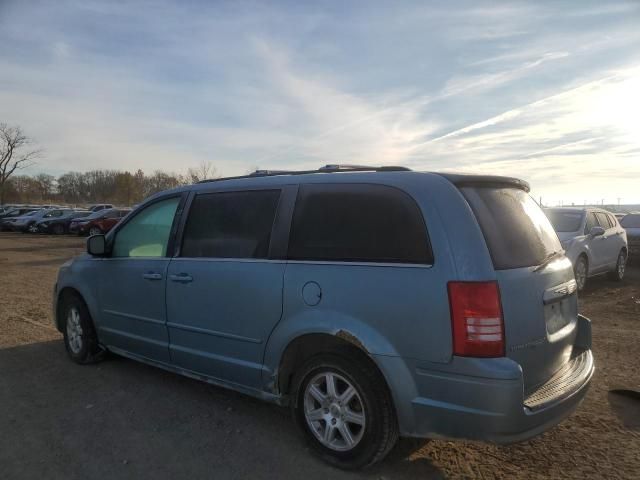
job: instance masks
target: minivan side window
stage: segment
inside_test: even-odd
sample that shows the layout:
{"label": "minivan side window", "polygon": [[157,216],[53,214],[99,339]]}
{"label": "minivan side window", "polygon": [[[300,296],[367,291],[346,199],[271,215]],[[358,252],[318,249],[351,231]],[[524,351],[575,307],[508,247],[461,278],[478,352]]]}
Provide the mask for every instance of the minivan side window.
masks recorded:
{"label": "minivan side window", "polygon": [[401,190],[387,186],[363,184],[315,184],[300,186],[292,224],[287,258],[295,260],[358,262],[406,263],[433,264],[433,258],[425,224],[421,211],[413,199]]}
{"label": "minivan side window", "polygon": [[180,257],[232,258],[264,259],[268,257],[272,229],[280,196],[280,190],[255,190],[251,191],[223,192],[197,195],[193,201],[185,228]]}
{"label": "minivan side window", "polygon": [[179,196],[156,202],[146,207],[138,213],[117,232],[112,252],[112,257],[162,257],[166,256],[171,229],[177,207],[180,200]]}
{"label": "minivan side window", "polygon": [[585,235],[588,235],[591,231],[591,230],[594,226],[598,226],[598,222],[593,212],[588,212],[585,227],[585,232],[584,230]]}

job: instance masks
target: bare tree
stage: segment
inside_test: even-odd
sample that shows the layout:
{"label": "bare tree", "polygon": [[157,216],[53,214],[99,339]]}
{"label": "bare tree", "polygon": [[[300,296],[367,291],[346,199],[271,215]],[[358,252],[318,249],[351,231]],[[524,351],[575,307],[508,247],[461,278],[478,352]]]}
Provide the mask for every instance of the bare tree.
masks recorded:
{"label": "bare tree", "polygon": [[189,168],[187,171],[187,180],[191,183],[196,183],[207,179],[216,178],[216,169],[210,161],[202,161],[197,167],[193,168]]}
{"label": "bare tree", "polygon": [[40,154],[39,150],[27,149],[32,142],[30,138],[25,135],[19,126],[11,127],[4,123],[0,123],[0,203],[4,203],[5,186],[8,180],[15,171],[33,165],[35,159]]}

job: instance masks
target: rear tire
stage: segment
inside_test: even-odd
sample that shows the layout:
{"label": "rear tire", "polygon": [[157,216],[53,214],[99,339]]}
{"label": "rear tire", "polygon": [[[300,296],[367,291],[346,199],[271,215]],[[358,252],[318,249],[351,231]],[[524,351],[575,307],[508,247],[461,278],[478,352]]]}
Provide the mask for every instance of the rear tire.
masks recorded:
{"label": "rear tire", "polygon": [[69,356],[75,363],[82,364],[94,363],[102,359],[104,350],[100,348],[93,323],[87,307],[83,300],[78,295],[69,295],[64,298],[60,310],[60,322],[63,333],[65,347]]}
{"label": "rear tire", "polygon": [[37,223],[30,223],[24,231],[32,234],[34,234],[38,233],[38,228],[36,224]]}
{"label": "rear tire", "polygon": [[623,250],[621,250],[618,256],[616,264],[615,270],[609,273],[609,278],[613,280],[618,282],[623,280],[626,268],[627,256],[626,252]]}
{"label": "rear tire", "polygon": [[312,357],[297,370],[292,383],[292,414],[308,443],[315,453],[328,463],[342,469],[359,469],[373,464],[383,459],[397,442],[399,434],[395,410],[385,382],[375,367],[357,356],[346,354],[330,353]]}
{"label": "rear tire", "polygon": [[574,274],[576,281],[578,291],[582,291],[585,287],[587,283],[588,275],[588,260],[584,255],[580,255],[576,261],[574,269]]}

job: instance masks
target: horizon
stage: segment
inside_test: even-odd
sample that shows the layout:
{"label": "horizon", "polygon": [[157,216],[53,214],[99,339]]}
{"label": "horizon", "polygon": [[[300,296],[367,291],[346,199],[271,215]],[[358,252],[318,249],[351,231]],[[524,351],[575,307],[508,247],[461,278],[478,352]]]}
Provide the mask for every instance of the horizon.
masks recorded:
{"label": "horizon", "polygon": [[404,165],[416,170],[473,172],[521,177],[531,184],[533,197],[547,204],[640,204],[640,28],[640,3],[630,1],[602,2],[522,2],[497,5],[490,2],[463,2],[450,5],[416,3],[351,5],[331,2],[310,5],[284,1],[268,5],[250,2],[123,3],[83,2],[29,3],[8,0],[0,4],[0,87],[1,121],[20,126],[45,152],[38,164],[20,173],[61,173],[102,169],[183,172],[209,160],[222,176],[240,175],[254,169],[308,169],[331,163]]}

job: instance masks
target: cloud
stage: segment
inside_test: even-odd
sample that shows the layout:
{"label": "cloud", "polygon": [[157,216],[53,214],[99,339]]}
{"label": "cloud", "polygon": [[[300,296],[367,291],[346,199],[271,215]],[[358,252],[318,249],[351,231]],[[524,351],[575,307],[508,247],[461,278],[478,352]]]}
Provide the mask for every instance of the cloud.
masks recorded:
{"label": "cloud", "polygon": [[640,41],[635,2],[568,4],[522,2],[499,6],[491,2],[374,4],[260,4],[240,2],[137,3],[61,2],[34,5],[13,1],[0,4],[0,120],[21,124],[47,152],[38,168],[58,174],[69,169],[109,168],[182,170],[205,159],[213,161],[223,175],[243,174],[250,168],[308,168],[330,163],[407,164],[419,169],[475,170],[526,177],[542,195],[583,197],[583,191],[599,191],[599,195],[638,198],[628,179],[640,174],[638,112]]}

